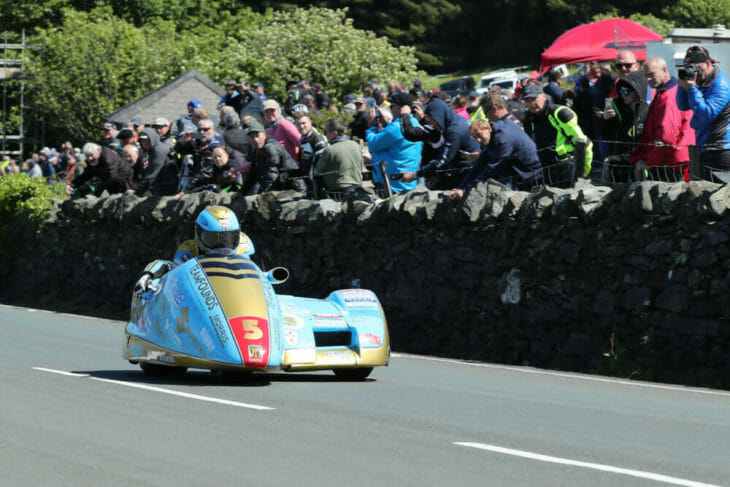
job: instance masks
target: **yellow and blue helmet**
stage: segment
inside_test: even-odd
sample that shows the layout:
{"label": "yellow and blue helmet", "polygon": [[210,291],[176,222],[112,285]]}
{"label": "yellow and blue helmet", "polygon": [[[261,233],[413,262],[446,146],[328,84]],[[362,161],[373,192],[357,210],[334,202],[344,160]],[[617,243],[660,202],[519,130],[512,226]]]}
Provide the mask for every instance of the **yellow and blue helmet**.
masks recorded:
{"label": "yellow and blue helmet", "polygon": [[240,238],[240,224],[234,212],[227,208],[222,206],[212,206],[202,211],[196,220],[195,229],[195,237],[197,244],[202,251],[207,252],[213,252],[225,254],[231,254],[235,252],[239,244]]}

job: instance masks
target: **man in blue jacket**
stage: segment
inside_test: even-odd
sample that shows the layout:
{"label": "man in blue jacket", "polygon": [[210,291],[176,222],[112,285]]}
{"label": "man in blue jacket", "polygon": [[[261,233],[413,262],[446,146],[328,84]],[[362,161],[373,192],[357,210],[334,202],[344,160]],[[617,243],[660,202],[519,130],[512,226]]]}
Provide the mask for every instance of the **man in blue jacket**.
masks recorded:
{"label": "man in blue jacket", "polygon": [[[392,119],[391,123],[384,123],[376,113],[371,126],[366,133],[366,138],[369,150],[378,161],[384,160],[387,173],[386,177],[393,175],[399,175],[406,172],[414,172],[419,169],[422,147],[422,143],[407,140],[402,134],[401,121],[401,107],[411,107],[413,101],[410,95],[403,93],[395,93],[389,97]],[[393,180],[391,177],[391,189],[396,193],[401,191],[414,189],[417,183],[415,180],[409,181]],[[421,126],[413,115],[408,115],[411,125],[416,127]],[[374,179],[377,183],[376,175],[381,178],[379,168],[373,166]]]}
{"label": "man in blue jacket", "polygon": [[542,183],[542,167],[537,152],[535,144],[520,126],[504,117],[490,123],[485,120],[480,120],[473,122],[470,131],[474,139],[483,147],[471,169],[458,187],[451,190],[448,196],[450,200],[459,200],[468,191],[478,183],[493,179],[506,185],[515,190],[529,191],[534,187]]}
{"label": "man in blue jacket", "polygon": [[705,179],[713,180],[712,169],[726,171],[730,170],[730,128],[728,123],[730,119],[730,83],[726,75],[715,65],[716,61],[710,55],[706,47],[692,46],[687,50],[683,66],[678,70],[679,86],[676,97],[678,108],[682,111],[693,110],[693,116],[690,125],[696,131],[696,143],[699,148],[700,160],[703,165]]}
{"label": "man in blue jacket", "polygon": [[439,137],[434,140],[427,138],[416,139],[411,133],[413,128],[403,124],[404,136],[410,140],[423,140],[427,142],[423,152],[421,169],[415,172],[405,172],[401,180],[406,182],[423,177],[429,179],[427,184],[430,189],[450,189],[458,184],[471,167],[471,163],[462,156],[464,152],[474,152],[479,150],[479,145],[469,136],[469,121],[453,112],[449,106],[436,94],[432,97],[427,106],[421,123],[426,136],[430,134]]}

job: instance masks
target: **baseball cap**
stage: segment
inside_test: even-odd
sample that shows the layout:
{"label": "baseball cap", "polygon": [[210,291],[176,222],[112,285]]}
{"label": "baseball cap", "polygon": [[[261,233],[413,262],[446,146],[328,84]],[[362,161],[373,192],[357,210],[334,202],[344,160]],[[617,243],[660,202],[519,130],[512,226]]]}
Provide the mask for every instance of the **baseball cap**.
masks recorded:
{"label": "baseball cap", "polygon": [[687,51],[684,60],[685,65],[704,62],[708,60],[714,63],[716,63],[715,59],[711,57],[708,51],[705,47],[697,46],[691,46]]}
{"label": "baseball cap", "polygon": [[262,105],[263,105],[262,111],[265,111],[269,109],[275,109],[279,110],[280,108],[279,103],[274,100],[270,99],[268,99],[264,101]]}
{"label": "baseball cap", "polygon": [[134,137],[134,133],[131,129],[127,128],[123,128],[117,135],[117,139],[127,139],[132,138]]}
{"label": "baseball cap", "polygon": [[308,111],[309,111],[307,106],[303,104],[296,104],[291,107],[291,112],[294,113],[292,114],[301,112],[308,113]]}
{"label": "baseball cap", "polygon": [[102,127],[104,129],[115,129],[115,125],[111,122],[105,122]]}
{"label": "baseball cap", "polygon": [[256,120],[251,120],[253,121],[248,122],[248,127],[247,134],[264,132],[265,130],[262,124]]}
{"label": "baseball cap", "polygon": [[162,127],[170,125],[170,123],[168,119],[161,117],[157,117],[154,121],[152,125],[154,127]]}
{"label": "baseball cap", "polygon": [[346,103],[350,103],[354,102],[355,98],[354,95],[350,94],[344,96],[344,100]]}
{"label": "baseball cap", "polygon": [[253,86],[257,88],[260,87],[264,87],[264,85],[260,82],[255,82]]}
{"label": "baseball cap", "polygon": [[133,117],[131,120],[131,124],[134,126],[144,125],[141,117]]}
{"label": "baseball cap", "polygon": [[401,106],[411,106],[413,102],[413,98],[409,95],[405,93],[398,92],[390,96],[388,99],[391,103]]}
{"label": "baseball cap", "polygon": [[202,107],[202,103],[197,99],[192,99],[188,102],[187,106],[192,107],[195,109],[198,109]]}
{"label": "baseball cap", "polygon": [[354,101],[355,104],[367,104],[367,102],[365,98],[363,97],[356,97]]}
{"label": "baseball cap", "polygon": [[534,98],[544,93],[544,92],[541,86],[537,84],[528,84],[523,88],[521,98],[522,99]]}

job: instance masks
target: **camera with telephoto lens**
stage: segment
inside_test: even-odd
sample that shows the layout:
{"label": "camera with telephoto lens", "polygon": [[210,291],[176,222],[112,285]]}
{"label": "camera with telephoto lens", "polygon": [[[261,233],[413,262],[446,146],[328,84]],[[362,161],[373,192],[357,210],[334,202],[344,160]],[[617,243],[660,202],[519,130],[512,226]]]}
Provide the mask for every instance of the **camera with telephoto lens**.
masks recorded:
{"label": "camera with telephoto lens", "polygon": [[678,73],[677,75],[680,80],[694,80],[697,76],[700,71],[699,67],[695,64],[688,64],[690,65],[685,65],[678,68]]}

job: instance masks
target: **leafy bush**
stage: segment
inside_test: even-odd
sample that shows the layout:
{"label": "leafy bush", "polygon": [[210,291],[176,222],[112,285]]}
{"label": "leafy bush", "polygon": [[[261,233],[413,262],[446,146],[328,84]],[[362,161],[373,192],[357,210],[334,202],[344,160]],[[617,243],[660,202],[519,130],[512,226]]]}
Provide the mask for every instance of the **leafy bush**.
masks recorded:
{"label": "leafy bush", "polygon": [[31,178],[24,174],[17,174],[0,177],[0,255],[12,251],[16,253],[18,238],[31,238],[36,234],[48,217],[52,206],[52,200],[65,197],[63,183],[57,183],[50,185],[46,184],[45,180]]}

